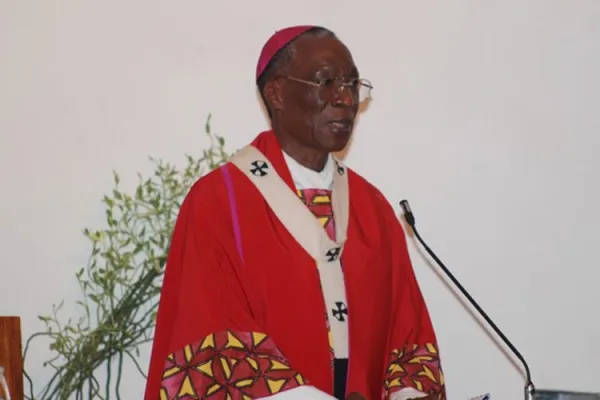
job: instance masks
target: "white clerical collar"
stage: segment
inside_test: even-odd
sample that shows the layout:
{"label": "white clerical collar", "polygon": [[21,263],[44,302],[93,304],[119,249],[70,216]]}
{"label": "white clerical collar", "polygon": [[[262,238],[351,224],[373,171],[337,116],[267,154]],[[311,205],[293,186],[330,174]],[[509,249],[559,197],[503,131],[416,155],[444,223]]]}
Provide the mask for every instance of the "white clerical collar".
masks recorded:
{"label": "white clerical collar", "polygon": [[285,160],[292,176],[295,185],[297,189],[326,189],[331,190],[333,185],[333,181],[334,165],[333,158],[330,154],[323,169],[319,172],[310,169],[300,164],[282,150],[282,152]]}

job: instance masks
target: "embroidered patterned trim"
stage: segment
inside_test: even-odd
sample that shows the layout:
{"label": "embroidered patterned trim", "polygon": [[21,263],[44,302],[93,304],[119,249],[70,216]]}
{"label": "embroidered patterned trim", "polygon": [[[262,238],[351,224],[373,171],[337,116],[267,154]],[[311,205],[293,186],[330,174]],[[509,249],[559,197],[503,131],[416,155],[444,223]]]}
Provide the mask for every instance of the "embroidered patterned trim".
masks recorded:
{"label": "embroidered patterned trim", "polygon": [[318,220],[329,236],[333,240],[335,240],[335,224],[333,212],[332,197],[332,191],[324,189],[304,189],[300,190],[297,190],[297,194],[302,202],[304,203]]}
{"label": "embroidered patterned trim", "polygon": [[160,400],[207,399],[249,399],[269,396],[306,384],[302,375],[294,371],[269,337],[262,333],[248,332],[225,331],[209,335],[199,342],[186,346],[182,349],[169,355],[164,369],[160,395]]}
{"label": "embroidered patterned trim", "polygon": [[422,346],[415,345],[410,348],[398,349],[393,350],[391,356],[391,361],[388,367],[386,375],[385,386],[386,392],[391,393],[406,388],[413,388],[424,393],[436,395],[438,400],[446,400],[443,374],[440,363],[439,355],[435,345],[429,343]]}
{"label": "embroidered patterned trim", "polygon": [[[333,240],[335,237],[335,222],[333,214],[332,201],[332,191],[324,189],[304,189],[300,190],[297,190],[297,194],[301,200],[311,211],[319,221],[329,236]],[[329,314],[326,310],[324,314],[328,334],[328,338],[330,358],[330,364],[332,375],[333,377],[334,371],[335,353],[333,345],[333,335],[330,327]]]}

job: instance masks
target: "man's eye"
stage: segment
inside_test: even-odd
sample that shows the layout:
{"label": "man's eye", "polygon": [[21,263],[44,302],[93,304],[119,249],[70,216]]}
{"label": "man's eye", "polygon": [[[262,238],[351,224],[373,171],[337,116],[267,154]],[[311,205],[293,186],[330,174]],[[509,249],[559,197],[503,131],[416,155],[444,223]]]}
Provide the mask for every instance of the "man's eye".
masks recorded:
{"label": "man's eye", "polygon": [[321,86],[327,88],[331,88],[335,86],[335,79],[331,78],[321,79],[320,84]]}

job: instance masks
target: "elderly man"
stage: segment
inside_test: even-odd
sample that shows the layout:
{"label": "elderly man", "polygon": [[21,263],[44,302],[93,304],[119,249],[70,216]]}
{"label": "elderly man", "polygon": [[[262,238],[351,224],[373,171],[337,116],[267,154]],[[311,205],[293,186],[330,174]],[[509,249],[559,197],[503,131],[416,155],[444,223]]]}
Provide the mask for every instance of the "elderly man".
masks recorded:
{"label": "elderly man", "polygon": [[408,255],[404,234],[393,210],[381,193],[331,154],[344,149],[350,138],[360,102],[369,96],[372,84],[361,78],[348,49],[331,31],[320,27],[298,26],[279,30],[267,41],[259,58],[256,75],[257,85],[269,113],[272,129],[262,133],[221,168],[197,181],[182,205],[173,236],[163,284],[145,399],[374,399],[446,398],[435,334]]}

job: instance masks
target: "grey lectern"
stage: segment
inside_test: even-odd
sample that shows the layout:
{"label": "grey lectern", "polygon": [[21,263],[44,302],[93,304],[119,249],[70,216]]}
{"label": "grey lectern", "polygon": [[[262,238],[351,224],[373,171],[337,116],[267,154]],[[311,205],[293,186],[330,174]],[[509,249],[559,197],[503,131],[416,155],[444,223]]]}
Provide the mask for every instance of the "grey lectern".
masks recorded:
{"label": "grey lectern", "polygon": [[569,391],[549,390],[545,390],[533,389],[533,393],[530,393],[531,389],[526,389],[525,399],[528,400],[600,400],[600,393],[595,393],[575,392]]}
{"label": "grey lectern", "polygon": [[523,363],[525,368],[527,383],[525,387],[525,400],[600,400],[600,393],[596,393],[580,392],[557,390],[537,389],[532,382],[529,367],[518,351],[516,353]]}

